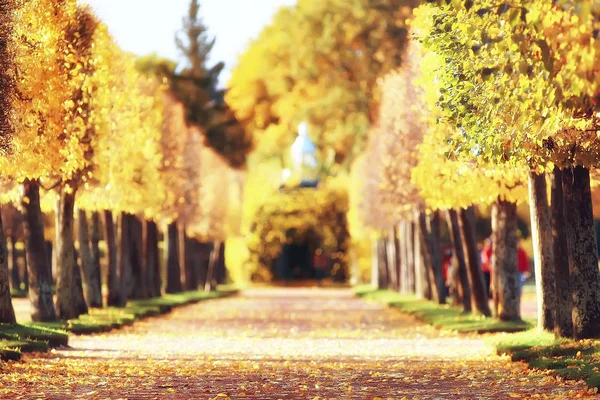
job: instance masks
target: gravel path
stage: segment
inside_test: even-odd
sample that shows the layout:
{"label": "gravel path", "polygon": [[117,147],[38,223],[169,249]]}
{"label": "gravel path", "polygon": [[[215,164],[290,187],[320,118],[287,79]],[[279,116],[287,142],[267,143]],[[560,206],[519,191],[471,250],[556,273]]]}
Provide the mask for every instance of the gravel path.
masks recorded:
{"label": "gravel path", "polygon": [[573,398],[581,394],[582,385],[560,382],[549,376],[529,371],[522,365],[494,355],[492,349],[480,338],[440,333],[394,310],[353,297],[350,290],[295,288],[249,290],[236,297],[205,302],[179,309],[166,316],[147,320],[120,331],[103,335],[73,337],[70,341],[72,348],[43,355],[25,355],[23,362],[4,364],[0,376],[0,398],[96,399],[210,399],[214,398],[249,399],[448,399]]}

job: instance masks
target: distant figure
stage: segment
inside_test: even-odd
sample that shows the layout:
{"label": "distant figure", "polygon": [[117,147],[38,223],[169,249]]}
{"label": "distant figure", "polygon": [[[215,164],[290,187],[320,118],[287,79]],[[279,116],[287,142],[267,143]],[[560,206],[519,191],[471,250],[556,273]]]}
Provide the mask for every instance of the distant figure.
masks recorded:
{"label": "distant figure", "polygon": [[493,255],[492,242],[491,237],[489,237],[484,240],[484,245],[481,251],[481,266],[484,277],[485,285],[489,298],[492,298],[491,286],[492,266],[492,259]]}
{"label": "distant figure", "polygon": [[447,298],[450,294],[450,288],[452,285],[452,266],[453,254],[451,249],[448,248],[444,250],[442,269],[442,273],[445,287],[445,291]]}
{"label": "distant figure", "polygon": [[529,257],[525,250],[519,244],[517,251],[517,259],[518,263],[517,264],[519,275],[519,289],[521,295],[522,293],[522,289],[525,282],[531,275],[530,268],[530,262]]}
{"label": "distant figure", "polygon": [[322,281],[325,277],[326,270],[327,266],[327,259],[323,253],[322,249],[318,248],[315,253],[314,258],[314,265],[316,278],[319,286],[321,287]]}

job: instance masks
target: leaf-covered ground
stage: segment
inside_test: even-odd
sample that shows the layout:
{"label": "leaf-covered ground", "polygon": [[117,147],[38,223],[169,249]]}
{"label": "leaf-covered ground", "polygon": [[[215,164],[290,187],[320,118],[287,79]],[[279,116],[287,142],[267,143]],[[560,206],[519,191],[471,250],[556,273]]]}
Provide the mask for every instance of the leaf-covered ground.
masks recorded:
{"label": "leaf-covered ground", "polygon": [[70,341],[72,348],[41,355],[26,355],[23,362],[2,364],[0,376],[0,398],[46,398],[209,399],[213,398],[252,399],[403,399],[439,399],[574,398],[588,395],[582,384],[560,381],[542,373],[528,371],[525,366],[494,355],[493,349],[483,339],[438,332],[392,309],[353,297],[352,290],[266,289],[248,291],[237,297],[196,304],[175,311],[169,315],[143,321],[123,330],[108,334],[74,337]]}

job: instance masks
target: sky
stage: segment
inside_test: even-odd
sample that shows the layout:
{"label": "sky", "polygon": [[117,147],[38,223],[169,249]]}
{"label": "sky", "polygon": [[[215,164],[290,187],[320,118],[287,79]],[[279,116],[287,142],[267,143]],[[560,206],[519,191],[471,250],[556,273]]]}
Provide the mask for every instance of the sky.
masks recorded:
{"label": "sky", "polygon": [[[91,5],[100,19],[107,24],[117,43],[125,50],[141,55],[155,53],[177,61],[180,57],[175,45],[174,38],[176,33],[182,26],[182,19],[187,12],[190,0],[82,0],[81,2]],[[221,77],[222,86],[227,82],[231,70],[236,64],[238,54],[242,53],[251,39],[255,38],[263,26],[269,23],[272,16],[281,6],[294,4],[296,0],[201,0],[201,15],[211,34],[218,39],[211,55],[211,64],[223,60],[226,64],[226,68]]]}

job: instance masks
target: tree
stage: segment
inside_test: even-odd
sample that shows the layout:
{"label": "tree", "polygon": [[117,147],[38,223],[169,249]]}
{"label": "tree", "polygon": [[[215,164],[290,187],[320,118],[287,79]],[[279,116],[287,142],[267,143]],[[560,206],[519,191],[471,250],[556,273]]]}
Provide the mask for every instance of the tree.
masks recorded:
{"label": "tree", "polygon": [[210,38],[207,27],[204,23],[200,14],[200,4],[198,0],[191,0],[187,15],[183,21],[183,29],[176,37],[176,44],[186,61],[182,71],[170,75],[171,90],[177,100],[184,105],[188,124],[199,127],[206,138],[206,144],[213,148],[227,160],[229,164],[235,168],[240,168],[246,166],[246,157],[252,148],[252,142],[251,138],[237,120],[223,99],[223,91],[218,88],[219,77],[224,68],[224,63],[220,62],[213,66],[209,65],[210,54],[215,44],[215,38]]}
{"label": "tree", "polygon": [[[58,177],[61,183],[57,186],[59,194],[56,209],[56,250],[57,270],[56,307],[58,316],[64,320],[76,318],[81,314],[87,313],[88,309],[84,298],[80,271],[75,252],[74,233],[74,214],[76,193],[80,185],[85,182],[93,155],[92,142],[96,134],[91,115],[95,111],[90,105],[90,98],[95,91],[89,83],[97,71],[92,57],[95,32],[98,27],[99,22],[88,8],[79,8],[73,10],[65,30],[64,47],[58,49],[66,54],[61,71],[69,81],[69,89],[70,97],[65,104],[63,115],[64,133],[69,136],[73,145],[73,154],[67,154],[67,160],[73,164],[73,170],[67,174]],[[87,273],[85,278],[91,278],[93,274]],[[94,282],[88,281],[88,286],[93,286]],[[89,272],[87,267],[84,272]]]}
{"label": "tree", "polygon": [[[21,202],[25,219],[25,239],[30,281],[30,297],[33,308],[32,318],[37,321],[51,321],[56,319],[52,298],[52,279],[44,240],[39,188],[42,180],[52,185],[57,174],[62,177],[72,172],[77,163],[67,155],[78,154],[72,150],[77,143],[64,133],[63,119],[65,108],[69,108],[72,80],[64,73],[65,58],[71,56],[70,50],[61,47],[64,42],[64,35],[75,11],[75,3],[71,1],[60,3],[43,0],[19,3],[18,7],[21,17],[16,20],[7,46],[16,62],[12,71],[19,96],[12,98],[13,122],[16,134],[12,145],[20,152],[7,152],[0,160],[4,176],[23,183]],[[31,51],[32,46],[45,51]],[[40,158],[46,162],[40,163]]]}
{"label": "tree", "polygon": [[379,170],[379,183],[376,190],[380,193],[380,198],[377,206],[382,208],[391,222],[396,225],[402,220],[412,220],[417,213],[416,220],[424,256],[427,278],[434,289],[432,296],[442,304],[446,303],[445,284],[442,273],[442,258],[439,233],[439,214],[435,214],[429,219],[425,213],[424,201],[419,195],[418,188],[411,183],[412,169],[418,164],[417,147],[422,142],[426,129],[425,120],[414,105],[422,103],[423,89],[413,84],[413,80],[418,79],[420,67],[419,49],[412,45],[408,45],[401,68],[396,72],[388,74],[382,81],[382,95],[380,107],[379,126],[368,139],[372,141],[380,141],[379,145],[372,148],[378,149],[373,155],[373,160]]}
{"label": "tree", "polygon": [[[508,5],[503,2],[488,1],[472,6],[453,3],[439,6],[425,6],[417,20],[427,21],[421,40],[442,60],[436,74],[443,87],[439,101],[447,118],[462,127],[465,134],[455,142],[454,150],[476,151],[477,155],[492,162],[522,165],[537,173],[552,169],[554,165],[565,169],[570,180],[564,181],[565,210],[572,212],[567,220],[569,257],[574,337],[579,338],[596,336],[600,322],[600,274],[597,268],[597,257],[589,242],[594,233],[591,227],[592,212],[589,197],[589,173],[579,170],[597,165],[598,127],[598,71],[595,67],[596,52],[595,39],[596,18],[592,12],[593,6],[591,0],[574,3],[545,1],[537,2],[522,1]],[[551,304],[552,298],[545,295],[555,287],[547,283],[541,292],[544,302]],[[486,32],[480,38],[472,32]],[[545,250],[538,241],[538,253]],[[555,266],[557,273],[563,267]]]}
{"label": "tree", "polygon": [[[15,3],[11,1],[5,1],[0,6],[0,49],[0,97],[2,100],[0,103],[0,126],[2,134],[0,136],[0,146],[6,149],[10,146],[13,135],[13,128],[10,122],[11,103],[10,101],[15,93],[14,90],[15,87],[13,79],[8,72],[12,66],[14,60],[9,48],[9,38],[13,32],[13,21],[11,17],[14,11]],[[6,245],[6,239],[2,225],[1,216],[0,218],[0,322],[5,323],[14,323],[16,321],[11,297],[8,264],[8,253]]]}
{"label": "tree", "polygon": [[288,148],[299,123],[306,120],[314,129],[310,134],[327,162],[327,169],[342,165],[349,167],[366,142],[367,132],[376,112],[379,99],[377,80],[389,71],[400,66],[402,48],[406,35],[405,22],[415,2],[407,0],[390,0],[375,2],[367,0],[355,0],[344,2],[329,0],[317,3],[307,0],[301,0],[294,6],[282,8],[241,57],[229,83],[226,99],[233,109],[237,117],[256,138],[257,150],[265,156],[280,156],[282,148]]}
{"label": "tree", "polygon": [[18,260],[19,258],[16,246],[19,239],[23,237],[23,217],[21,213],[14,205],[9,203],[2,206],[1,213],[4,231],[8,241],[11,243],[10,260],[9,264],[10,266],[11,286],[13,290],[21,290],[21,283],[24,283],[26,291],[28,278],[26,270],[23,279],[21,277]]}
{"label": "tree", "polygon": [[160,151],[161,129],[164,103],[162,99],[165,88],[154,76],[142,76],[136,69],[135,57],[120,50],[114,43],[105,26],[101,25],[97,33],[97,40],[102,44],[94,47],[99,53],[95,59],[102,60],[102,66],[111,66],[101,76],[98,69],[92,82],[100,77],[89,106],[96,111],[91,115],[95,132],[93,158],[87,179],[78,192],[77,207],[91,211],[104,213],[104,222],[108,251],[109,289],[108,304],[112,306],[124,306],[131,296],[146,296],[148,292],[145,266],[142,262],[143,240],[138,218],[152,218],[161,208],[166,197],[164,181],[160,179],[162,156]]}

